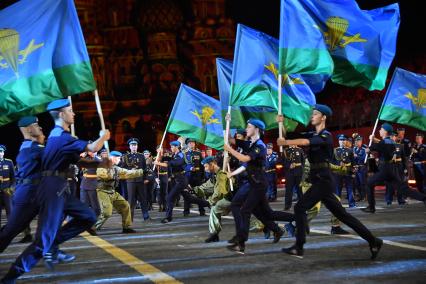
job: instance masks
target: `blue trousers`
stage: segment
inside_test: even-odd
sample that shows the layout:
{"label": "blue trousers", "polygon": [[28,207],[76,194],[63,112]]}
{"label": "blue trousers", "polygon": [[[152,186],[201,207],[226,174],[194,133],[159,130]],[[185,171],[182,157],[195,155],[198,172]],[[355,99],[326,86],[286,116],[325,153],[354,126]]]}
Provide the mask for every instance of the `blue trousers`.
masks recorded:
{"label": "blue trousers", "polygon": [[354,191],[357,191],[360,198],[365,198],[366,194],[367,174],[368,169],[366,165],[362,165],[358,167],[358,169],[355,174]]}
{"label": "blue trousers", "polygon": [[0,232],[0,253],[4,251],[7,248],[14,238],[26,228],[28,227],[31,222],[36,216],[38,213],[39,208],[37,203],[35,201],[35,193],[36,189],[32,186],[18,186],[13,199],[13,206],[9,217],[8,222],[4,228]]}
{"label": "blue trousers", "polygon": [[269,172],[271,173],[266,173],[266,177],[268,182],[267,195],[268,199],[276,199],[277,195],[277,188],[276,177],[276,173],[274,172]]}
{"label": "blue trousers", "polygon": [[274,232],[278,232],[280,229],[274,220],[285,221],[294,221],[294,215],[286,212],[276,211],[272,211],[266,198],[266,186],[253,186],[246,182],[238,191],[232,200],[231,207],[235,222],[236,230],[236,234],[240,242],[244,242],[248,240],[250,220],[251,213],[264,224],[266,228]]}
{"label": "blue trousers", "polygon": [[172,219],[173,215],[173,210],[175,201],[177,198],[188,185],[188,183],[187,178],[183,175],[179,175],[174,178],[172,188],[167,195],[166,200],[167,207],[166,212],[166,217],[170,220]]}
{"label": "blue trousers", "polygon": [[[59,177],[46,177],[42,179],[38,189],[36,200],[40,208],[36,236],[35,240],[17,259],[11,268],[16,274],[20,275],[31,270],[44,255],[51,250],[57,249],[58,245],[78,235],[93,226],[97,220],[94,211],[79,200],[68,191],[66,191],[67,185],[67,181]],[[73,218],[65,225],[61,229],[61,225],[65,215]]]}
{"label": "blue trousers", "polygon": [[345,184],[345,187],[347,191],[347,195],[349,206],[350,207],[356,206],[353,193],[353,184],[354,178],[353,180],[352,176],[346,175],[339,175],[337,174],[333,176],[335,176],[336,184],[336,194],[341,198],[343,183]]}

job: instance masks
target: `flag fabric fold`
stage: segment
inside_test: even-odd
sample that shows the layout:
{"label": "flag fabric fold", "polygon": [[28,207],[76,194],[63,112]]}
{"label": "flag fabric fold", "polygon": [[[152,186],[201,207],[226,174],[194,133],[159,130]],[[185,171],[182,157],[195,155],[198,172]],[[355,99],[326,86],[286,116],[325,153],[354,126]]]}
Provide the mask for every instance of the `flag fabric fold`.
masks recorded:
{"label": "flag fabric fold", "polygon": [[321,74],[332,75],[331,79],[334,83],[354,87],[359,86],[371,90],[380,90],[384,88],[388,71],[396,52],[396,41],[400,20],[399,7],[397,3],[381,8],[368,11],[362,11],[354,0],[281,0],[280,37],[280,73]]}
{"label": "flag fabric fold", "polygon": [[[239,107],[235,106],[231,106],[231,122],[230,129],[245,129],[248,118],[258,118],[264,122],[267,130],[278,128],[278,123],[276,122],[277,110],[273,108],[257,106],[250,107],[244,106]],[[216,61],[219,96],[222,110],[222,116],[223,126],[225,129],[225,116],[228,110],[230,90],[233,66],[232,61],[224,59],[217,58]],[[297,127],[298,123],[290,119],[286,119],[284,125],[287,131],[293,131]]]}
{"label": "flag fabric fold", "polygon": [[91,67],[89,57],[73,0],[22,0],[0,11],[0,113],[0,126],[8,123],[22,115],[36,114],[45,110],[44,106],[52,100],[96,89],[96,86]]}
{"label": "flag fabric fold", "polygon": [[[233,106],[256,106],[269,107],[278,110],[278,40],[266,34],[239,24],[237,28],[237,35],[234,56],[232,76],[230,104]],[[288,75],[284,74],[282,80],[282,108],[283,114],[287,117],[303,124],[307,125],[310,119],[312,108],[315,104],[315,96],[309,85],[302,76],[295,74]],[[320,82],[320,80],[315,80],[315,82]]]}
{"label": "flag fabric fold", "polygon": [[387,94],[380,114],[379,119],[398,123],[410,126],[426,132],[426,75],[418,74],[399,68],[396,68],[391,82],[388,88]]}
{"label": "flag fabric fold", "polygon": [[189,138],[193,139],[200,143],[218,150],[222,150],[224,145],[223,130],[221,112],[221,106],[219,101],[213,98],[184,84],[181,84],[168,123],[166,127],[166,131]]}

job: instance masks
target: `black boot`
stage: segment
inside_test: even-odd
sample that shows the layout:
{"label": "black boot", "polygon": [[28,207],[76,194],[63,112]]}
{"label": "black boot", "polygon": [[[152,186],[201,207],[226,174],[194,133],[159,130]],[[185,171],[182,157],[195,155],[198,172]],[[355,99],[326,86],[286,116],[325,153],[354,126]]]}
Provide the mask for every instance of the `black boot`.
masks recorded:
{"label": "black boot", "polygon": [[136,233],[136,231],[134,229],[130,228],[123,228],[122,231],[123,234],[129,234]]}
{"label": "black boot", "polygon": [[238,238],[236,235],[234,236],[230,239],[229,238],[228,243],[233,244],[237,243],[238,242]]}
{"label": "black boot", "polygon": [[370,213],[375,213],[376,209],[375,211],[375,207],[368,206],[368,207],[361,209],[363,212]]}
{"label": "black boot", "polygon": [[240,254],[244,254],[245,249],[245,245],[244,242],[238,241],[238,242],[227,246],[227,248],[228,250],[236,252]]}
{"label": "black boot", "polygon": [[280,231],[274,232],[273,236],[274,235],[273,243],[278,243],[281,238],[284,234],[284,231],[280,229],[278,230]]}
{"label": "black boot", "polygon": [[33,241],[33,238],[31,234],[27,234],[29,235],[25,235],[19,242],[20,243],[29,243]]}
{"label": "black boot", "polygon": [[282,251],[283,252],[288,254],[299,258],[303,258],[304,251],[303,248],[299,248],[298,246],[294,245],[291,247],[287,248],[283,248]]}
{"label": "black boot", "polygon": [[383,241],[381,239],[377,238],[376,239],[374,243],[375,244],[370,244],[371,260],[377,259],[376,258],[383,244]]}
{"label": "black boot", "polygon": [[5,284],[14,284],[16,283],[16,279],[24,273],[18,273],[15,268],[16,267],[12,266],[7,273],[0,281],[0,283]]}
{"label": "black boot", "polygon": [[204,241],[207,243],[215,242],[219,242],[219,238],[218,234],[214,233],[215,234],[210,234],[208,238]]}
{"label": "black boot", "polygon": [[346,235],[351,234],[349,232],[343,229],[339,226],[332,226],[331,229],[331,234],[344,235]]}

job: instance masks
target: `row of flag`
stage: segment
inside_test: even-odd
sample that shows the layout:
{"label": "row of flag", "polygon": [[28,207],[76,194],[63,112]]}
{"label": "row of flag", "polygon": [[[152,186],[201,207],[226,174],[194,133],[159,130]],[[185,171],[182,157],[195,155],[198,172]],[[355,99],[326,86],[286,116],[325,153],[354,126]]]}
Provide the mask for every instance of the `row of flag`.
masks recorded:
{"label": "row of flag", "polygon": [[[370,90],[382,90],[385,86],[388,70],[395,55],[397,34],[400,22],[398,3],[368,11],[361,10],[354,0],[281,0],[280,39],[240,24],[237,28],[234,57],[232,61],[218,58],[216,62],[220,101],[182,84],[168,122],[166,131],[192,138],[206,145],[220,150],[223,146],[224,117],[230,107],[231,128],[244,128],[248,117],[256,117],[264,120],[268,130],[278,127],[276,120],[277,110],[281,107],[288,131],[294,130],[298,123],[305,125],[309,123],[312,107],[316,104],[315,94],[321,91],[329,79],[338,84],[355,87],[363,87]],[[40,113],[45,110],[45,105],[52,100],[96,89],[89,58],[73,0],[22,0],[0,11],[0,125],[4,125],[24,115]],[[380,119],[392,121],[426,130],[426,77],[397,68],[393,76],[379,115]],[[278,106],[278,95],[282,91],[282,104]],[[280,81],[282,88],[278,90]]]}

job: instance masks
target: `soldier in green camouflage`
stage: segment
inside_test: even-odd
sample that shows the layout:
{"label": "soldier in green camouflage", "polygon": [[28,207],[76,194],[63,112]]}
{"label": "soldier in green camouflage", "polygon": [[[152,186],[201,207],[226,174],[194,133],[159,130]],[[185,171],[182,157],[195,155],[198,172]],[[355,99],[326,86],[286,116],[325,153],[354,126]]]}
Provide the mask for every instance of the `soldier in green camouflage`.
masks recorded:
{"label": "soldier in green camouflage", "polygon": [[98,181],[97,191],[99,202],[101,209],[101,213],[95,225],[96,229],[99,230],[110,216],[111,217],[113,207],[122,217],[122,233],[129,234],[137,232],[131,228],[132,222],[131,217],[131,213],[129,204],[116,190],[120,179],[126,179],[135,178],[143,176],[143,169],[128,170],[117,166],[122,155],[119,151],[113,151],[109,154],[113,164],[113,168],[98,168],[96,173]]}

